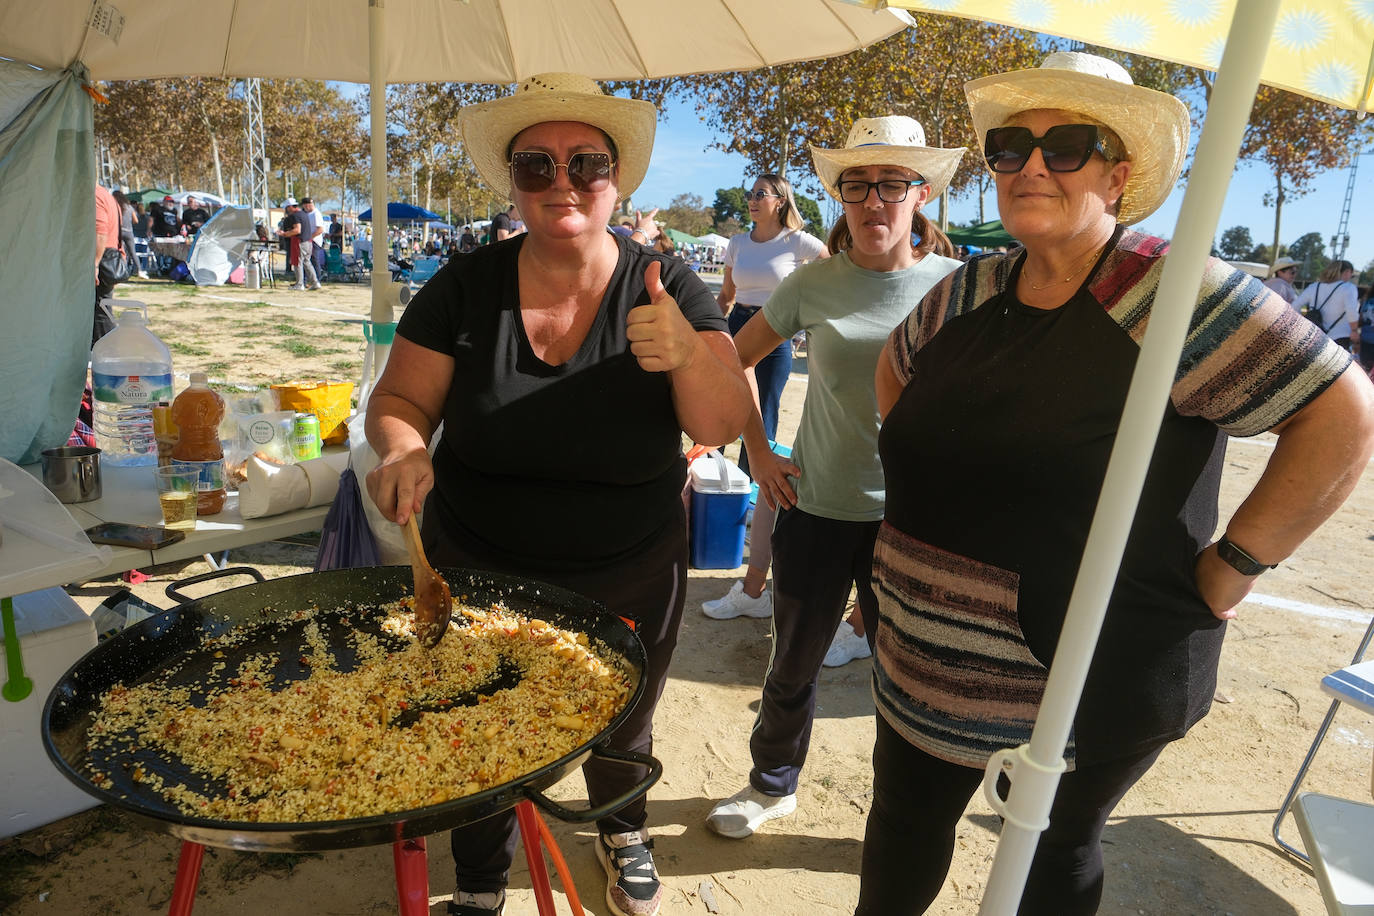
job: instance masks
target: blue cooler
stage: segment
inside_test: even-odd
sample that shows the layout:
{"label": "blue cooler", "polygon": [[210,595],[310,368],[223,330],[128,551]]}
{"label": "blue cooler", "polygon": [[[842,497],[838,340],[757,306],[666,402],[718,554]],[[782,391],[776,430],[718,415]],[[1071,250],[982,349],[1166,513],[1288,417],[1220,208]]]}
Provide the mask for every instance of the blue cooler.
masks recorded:
{"label": "blue cooler", "polygon": [[691,487],[690,528],[690,566],[700,569],[733,569],[742,565],[746,519],[752,490],[750,478],[732,462],[724,458],[718,450],[694,460],[688,468]]}

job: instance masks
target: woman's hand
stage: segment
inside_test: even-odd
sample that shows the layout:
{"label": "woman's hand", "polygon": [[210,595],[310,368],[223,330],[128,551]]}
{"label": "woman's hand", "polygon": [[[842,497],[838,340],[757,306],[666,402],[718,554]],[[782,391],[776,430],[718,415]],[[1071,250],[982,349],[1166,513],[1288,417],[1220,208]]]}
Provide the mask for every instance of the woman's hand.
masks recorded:
{"label": "woman's hand", "polygon": [[1252,589],[1258,577],[1243,575],[1218,556],[1217,547],[1214,543],[1198,554],[1195,564],[1195,581],[1201,596],[1216,618],[1223,620],[1234,619],[1237,615],[1236,607],[1242,602]]}
{"label": "woman's hand", "polygon": [[651,300],[649,304],[636,307],[627,315],[627,338],[641,368],[650,372],[668,372],[690,366],[701,343],[697,332],[683,315],[675,299],[666,292],[661,280],[661,262],[653,261],[645,271],[646,288]]}
{"label": "woman's hand", "polygon": [[789,459],[778,455],[770,450],[756,457],[754,450],[748,450],[749,470],[759,488],[759,494],[773,510],[796,507],[796,494],[789,477],[799,477],[802,470]]}
{"label": "woman's hand", "polygon": [[422,509],[424,500],[434,483],[433,465],[426,449],[418,448],[384,460],[366,475],[366,483],[369,494],[384,516],[398,524],[405,524],[409,517]]}

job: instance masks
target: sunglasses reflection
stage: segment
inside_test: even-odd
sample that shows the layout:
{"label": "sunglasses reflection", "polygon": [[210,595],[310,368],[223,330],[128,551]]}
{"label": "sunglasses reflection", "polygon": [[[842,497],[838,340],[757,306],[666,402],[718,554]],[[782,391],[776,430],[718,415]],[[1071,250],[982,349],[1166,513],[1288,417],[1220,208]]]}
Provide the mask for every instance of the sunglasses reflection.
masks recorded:
{"label": "sunglasses reflection", "polygon": [[564,168],[570,183],[575,190],[586,192],[597,192],[603,190],[609,185],[612,168],[615,164],[607,152],[582,152],[571,155],[566,163],[557,162],[547,153],[540,151],[518,151],[513,153],[509,165],[514,186],[519,190],[529,193],[546,191],[555,182],[558,168]]}

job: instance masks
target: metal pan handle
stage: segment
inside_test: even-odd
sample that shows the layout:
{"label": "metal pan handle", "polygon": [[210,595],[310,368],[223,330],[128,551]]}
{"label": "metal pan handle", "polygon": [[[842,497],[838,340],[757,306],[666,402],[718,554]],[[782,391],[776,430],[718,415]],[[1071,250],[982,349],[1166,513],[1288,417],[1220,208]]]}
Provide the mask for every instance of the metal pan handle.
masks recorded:
{"label": "metal pan handle", "polygon": [[261,583],[266,581],[265,577],[255,568],[246,566],[236,566],[219,569],[178,580],[167,585],[164,590],[166,595],[181,604],[187,604],[195,600],[179,591],[181,587],[235,575],[246,575]]}
{"label": "metal pan handle", "polygon": [[646,794],[662,775],[663,764],[653,756],[630,751],[615,750],[598,745],[592,747],[591,754],[596,757],[624,763],[645,766],[649,770],[644,779],[627,792],[598,806],[586,809],[570,809],[550,799],[534,788],[525,785],[522,790],[527,797],[551,816],[568,823],[588,823],[607,816]]}

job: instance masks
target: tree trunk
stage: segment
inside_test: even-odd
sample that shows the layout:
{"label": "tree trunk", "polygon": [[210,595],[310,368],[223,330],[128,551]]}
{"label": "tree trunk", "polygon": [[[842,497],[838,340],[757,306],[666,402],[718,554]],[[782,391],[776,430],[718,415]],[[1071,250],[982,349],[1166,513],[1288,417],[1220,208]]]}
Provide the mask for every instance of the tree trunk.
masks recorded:
{"label": "tree trunk", "polygon": [[[1276,170],[1275,175],[1276,183],[1273,245],[1270,257],[1270,267],[1276,261],[1279,255],[1281,216],[1282,208],[1285,198],[1285,193],[1282,178],[1282,172]],[[1306,267],[1303,272],[1306,273]]]}

